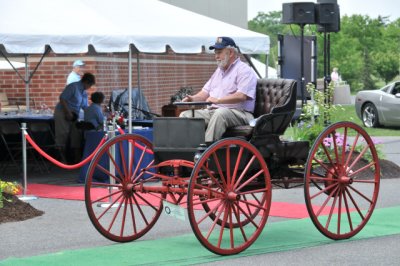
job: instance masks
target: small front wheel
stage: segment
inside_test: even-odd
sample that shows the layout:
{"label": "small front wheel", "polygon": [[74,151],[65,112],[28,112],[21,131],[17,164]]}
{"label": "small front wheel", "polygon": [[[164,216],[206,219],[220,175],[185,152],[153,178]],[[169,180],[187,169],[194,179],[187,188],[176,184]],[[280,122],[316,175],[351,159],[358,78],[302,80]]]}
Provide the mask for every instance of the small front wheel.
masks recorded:
{"label": "small front wheel", "polygon": [[[153,157],[152,144],[145,138],[139,135],[131,134],[123,134],[115,137],[106,142],[95,155],[88,169],[85,186],[85,198],[86,208],[90,219],[94,226],[102,235],[111,240],[119,242],[125,242],[132,241],[139,238],[149,231],[154,225],[158,219],[163,209],[163,199],[165,199],[165,194],[146,192],[146,185],[151,186],[156,179],[148,170],[146,174],[142,169],[153,165]],[[97,180],[100,175],[104,180],[101,182]]]}
{"label": "small front wheel", "polygon": [[188,190],[188,214],[192,230],[202,245],[212,252],[222,255],[236,254],[246,249],[258,238],[264,227],[269,214],[271,202],[271,179],[265,162],[259,151],[251,144],[241,139],[229,138],[216,142],[205,151],[193,169]]}

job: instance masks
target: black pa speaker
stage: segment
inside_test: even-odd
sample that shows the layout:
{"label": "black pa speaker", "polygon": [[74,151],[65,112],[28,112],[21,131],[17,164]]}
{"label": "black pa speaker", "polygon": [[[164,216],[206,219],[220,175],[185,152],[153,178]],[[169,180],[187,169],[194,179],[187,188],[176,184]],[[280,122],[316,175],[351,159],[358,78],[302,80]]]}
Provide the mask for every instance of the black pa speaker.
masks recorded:
{"label": "black pa speaker", "polygon": [[282,23],[285,24],[316,24],[315,13],[315,4],[312,2],[295,2],[293,3],[283,3],[282,8]]}
{"label": "black pa speaker", "polygon": [[340,14],[339,5],[335,3],[317,3],[315,7],[316,18],[316,22],[319,26],[317,28],[318,32],[336,32],[340,31]]}

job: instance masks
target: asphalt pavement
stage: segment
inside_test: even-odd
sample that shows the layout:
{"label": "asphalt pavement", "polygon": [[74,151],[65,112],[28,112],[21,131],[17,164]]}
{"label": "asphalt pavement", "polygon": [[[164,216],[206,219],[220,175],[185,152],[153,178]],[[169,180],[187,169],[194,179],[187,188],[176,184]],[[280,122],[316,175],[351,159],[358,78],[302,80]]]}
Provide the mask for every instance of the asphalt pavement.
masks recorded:
{"label": "asphalt pavement", "polygon": [[[98,233],[91,223],[87,215],[84,201],[61,200],[40,198],[28,202],[34,207],[45,212],[43,216],[32,219],[26,221],[0,224],[0,266],[3,260],[12,257],[21,258],[52,253],[61,253],[66,250],[73,250],[85,248],[112,246],[116,243],[106,239]],[[234,258],[227,258],[222,261],[215,260],[207,265],[345,265],[397,265],[400,260],[400,234],[354,241],[337,241],[331,244],[291,250],[282,252],[273,252],[255,256]],[[185,223],[163,214],[153,229],[138,241],[148,241],[185,234],[192,232],[189,222]],[[400,178],[381,179],[380,194],[376,209],[396,206],[400,206],[400,198],[398,194],[400,187]],[[42,182],[55,184],[60,183],[71,185],[82,185],[76,183],[76,178],[79,171],[69,171],[52,168],[52,179],[48,175],[36,174],[30,175],[30,183]],[[385,154],[385,159],[392,161],[400,166],[400,137],[378,137],[383,142],[382,147]],[[304,203],[302,187],[288,190],[280,189],[273,191],[273,201]],[[270,217],[267,223],[274,223],[288,220],[286,218]],[[132,253],[132,262],[126,265],[137,264]],[[89,266],[91,258],[87,258]],[[188,261],[182,264],[192,264]]]}
{"label": "asphalt pavement", "polygon": [[[50,253],[62,255],[65,251],[92,248],[111,247],[117,244],[102,237],[92,225],[87,215],[84,202],[80,201],[48,199],[41,198],[29,202],[32,206],[45,212],[43,216],[20,222],[0,224],[0,266],[4,259],[12,257],[21,258]],[[333,241],[313,247],[295,248],[291,250],[271,252],[255,256],[235,257],[221,257],[211,253],[209,255],[210,265],[397,265],[400,260],[400,234],[396,234],[350,241]],[[178,220],[163,213],[154,227],[147,234],[137,241],[150,241],[192,233],[189,222]],[[400,178],[381,179],[380,195],[376,209],[396,206],[400,206],[400,198],[398,194],[400,186]],[[274,201],[300,203],[304,202],[302,187],[288,190],[278,188],[272,192]],[[132,253],[130,263],[123,264],[115,257],[116,265],[136,265],[141,263],[135,260],[135,253]],[[278,223],[290,219],[275,217],[270,217],[267,224]],[[180,261],[177,265],[190,265],[192,261]],[[92,265],[90,257],[86,257],[84,265]],[[293,228],[294,231],[302,232],[300,228]],[[193,242],[198,241],[193,234]],[[61,265],[70,265],[64,261]],[[9,265],[6,260],[5,265]]]}

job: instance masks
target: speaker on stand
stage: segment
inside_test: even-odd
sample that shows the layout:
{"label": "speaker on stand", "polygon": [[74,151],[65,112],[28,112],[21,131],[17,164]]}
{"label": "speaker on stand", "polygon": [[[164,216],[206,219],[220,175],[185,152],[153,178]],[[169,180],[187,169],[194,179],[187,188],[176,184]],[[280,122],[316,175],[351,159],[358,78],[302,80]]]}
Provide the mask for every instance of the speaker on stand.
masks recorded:
{"label": "speaker on stand", "polygon": [[[317,32],[323,32],[324,36],[324,95],[327,95],[327,87],[331,81],[330,70],[330,32],[340,32],[340,9],[337,0],[317,0],[316,9],[315,8],[317,27]],[[325,97],[325,104],[330,105],[331,94]],[[326,118],[325,125],[329,125],[329,121]]]}
{"label": "speaker on stand", "polygon": [[302,105],[306,104],[305,90],[304,65],[304,26],[307,24],[316,24],[315,13],[315,4],[312,2],[294,2],[292,3],[283,3],[282,8],[282,24],[296,24],[300,26],[301,32],[301,45],[300,49],[301,55],[300,71],[301,81],[301,89]]}

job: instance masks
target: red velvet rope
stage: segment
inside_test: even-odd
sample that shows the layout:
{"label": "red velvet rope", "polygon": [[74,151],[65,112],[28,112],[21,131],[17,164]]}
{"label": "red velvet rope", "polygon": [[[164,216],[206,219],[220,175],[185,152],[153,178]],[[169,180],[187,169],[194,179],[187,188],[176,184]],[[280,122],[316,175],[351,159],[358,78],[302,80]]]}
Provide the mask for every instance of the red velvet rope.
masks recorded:
{"label": "red velvet rope", "polygon": [[[125,132],[119,125],[118,125],[117,124],[117,129],[121,135],[126,133]],[[144,149],[145,151],[145,149],[146,148],[141,145],[137,143],[136,143],[133,145],[143,151]],[[154,155],[153,154],[155,153],[151,150],[147,150],[146,149],[146,153]]]}
{"label": "red velvet rope", "polygon": [[91,161],[94,156],[103,144],[105,143],[108,136],[106,133],[96,148],[89,156],[79,163],[78,164],[70,165],[65,164],[55,159],[42,150],[34,141],[24,129],[24,135],[25,137],[28,141],[41,155],[54,164],[62,168],[69,169],[76,169],[81,167],[87,163]]}

